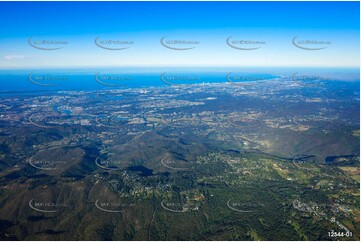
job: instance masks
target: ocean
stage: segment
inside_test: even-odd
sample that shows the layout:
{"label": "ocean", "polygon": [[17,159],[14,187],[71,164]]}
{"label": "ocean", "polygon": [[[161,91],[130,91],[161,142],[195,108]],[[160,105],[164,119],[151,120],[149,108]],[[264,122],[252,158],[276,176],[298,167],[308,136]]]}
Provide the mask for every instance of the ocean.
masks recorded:
{"label": "ocean", "polygon": [[[245,83],[274,80],[276,78],[290,76],[294,73],[308,73],[311,77],[318,73],[321,76],[326,74],[333,76],[335,80],[349,79],[350,80],[359,81],[359,69],[351,69],[327,70],[307,68],[305,69],[294,68],[282,69],[267,68],[263,69],[241,68],[207,68],[203,69],[191,68],[166,68],[162,69],[158,68],[106,68],[97,70],[93,69],[50,70],[0,70],[0,95],[30,95],[38,93],[52,93],[55,91],[90,91],[116,89],[159,87],[164,87],[172,85],[208,83],[245,82]],[[333,80],[329,78],[326,80]]]}

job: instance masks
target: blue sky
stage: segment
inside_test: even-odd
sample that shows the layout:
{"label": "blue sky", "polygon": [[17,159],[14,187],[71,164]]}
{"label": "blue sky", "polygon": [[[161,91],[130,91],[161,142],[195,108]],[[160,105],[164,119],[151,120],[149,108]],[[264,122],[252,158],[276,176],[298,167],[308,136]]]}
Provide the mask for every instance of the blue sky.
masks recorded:
{"label": "blue sky", "polygon": [[[0,69],[15,68],[126,66],[264,66],[290,67],[294,66],[307,67],[359,67],[359,28],[359,2],[0,2]],[[168,40],[192,40],[200,42],[194,49],[183,51],[170,50],[160,45],[160,39],[165,36]],[[133,45],[124,50],[112,51],[97,47],[93,42],[96,37],[103,39],[134,41]],[[68,42],[62,49],[49,51],[40,50],[32,47],[27,43],[30,36],[37,40],[55,40]],[[265,43],[257,50],[239,50],[229,47],[226,43],[226,38],[231,37],[235,40],[244,40],[261,41]],[[325,49],[314,51],[298,48],[291,43],[294,36],[299,40],[314,40],[331,42]]]}

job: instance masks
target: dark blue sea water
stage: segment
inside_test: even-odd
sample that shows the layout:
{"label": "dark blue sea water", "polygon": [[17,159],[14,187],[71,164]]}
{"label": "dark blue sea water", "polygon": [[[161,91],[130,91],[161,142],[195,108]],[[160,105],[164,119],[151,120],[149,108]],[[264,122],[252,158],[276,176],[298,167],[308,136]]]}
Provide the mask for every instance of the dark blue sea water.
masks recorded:
{"label": "dark blue sea water", "polygon": [[[91,69],[69,70],[0,70],[0,95],[27,95],[52,93],[55,91],[91,91],[96,90],[119,89],[157,87],[164,87],[172,85],[204,83],[225,83],[231,81],[240,82],[267,81],[286,76],[300,71],[300,69],[277,69],[267,68],[263,69],[241,68],[207,68],[203,69],[191,68],[186,69],[182,68],[147,68],[143,69],[137,68],[120,68],[116,69],[109,68],[97,70]],[[359,69],[320,70],[310,69],[302,69],[302,73],[310,73],[313,75],[316,73],[326,73],[333,72],[334,79],[338,80],[346,77],[350,77],[354,80],[359,79]]]}

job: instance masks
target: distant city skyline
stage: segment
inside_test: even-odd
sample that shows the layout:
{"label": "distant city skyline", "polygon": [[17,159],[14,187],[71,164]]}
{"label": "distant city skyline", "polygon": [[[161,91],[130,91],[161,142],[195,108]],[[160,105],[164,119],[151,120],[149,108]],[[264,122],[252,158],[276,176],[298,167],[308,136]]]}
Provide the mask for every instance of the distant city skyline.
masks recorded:
{"label": "distant city skyline", "polygon": [[[210,67],[214,66],[231,67],[359,67],[360,61],[359,2],[76,2],[72,3],[68,2],[0,2],[0,19],[2,26],[0,33],[0,69],[96,67],[154,67],[165,66]],[[174,43],[174,40],[189,42],[187,43]],[[52,41],[62,42],[59,44],[49,43]]]}

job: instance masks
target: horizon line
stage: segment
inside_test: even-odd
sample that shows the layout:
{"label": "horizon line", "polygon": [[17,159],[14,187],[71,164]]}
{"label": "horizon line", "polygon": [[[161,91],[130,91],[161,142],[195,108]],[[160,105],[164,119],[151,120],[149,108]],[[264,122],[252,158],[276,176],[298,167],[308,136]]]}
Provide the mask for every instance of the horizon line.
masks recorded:
{"label": "horizon line", "polygon": [[240,66],[234,65],[236,66],[213,65],[125,65],[115,66],[111,65],[101,66],[92,66],[44,66],[38,67],[40,66],[18,67],[0,67],[0,71],[13,70],[17,70],[40,69],[80,69],[103,68],[140,68],[138,69],[145,68],[325,68],[325,69],[329,68],[333,68],[356,69],[360,69],[360,65],[350,66]]}

